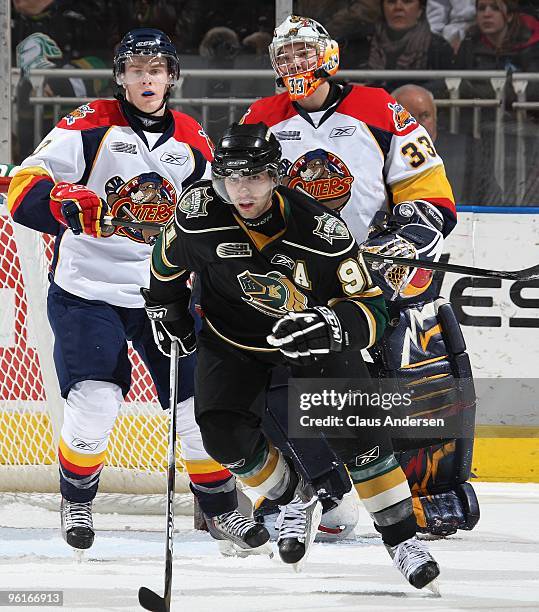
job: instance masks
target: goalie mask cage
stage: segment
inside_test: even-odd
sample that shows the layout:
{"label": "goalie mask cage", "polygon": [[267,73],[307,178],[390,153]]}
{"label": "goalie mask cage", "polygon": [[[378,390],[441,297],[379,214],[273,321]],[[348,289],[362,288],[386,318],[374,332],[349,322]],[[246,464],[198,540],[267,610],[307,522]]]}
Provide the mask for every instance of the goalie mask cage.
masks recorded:
{"label": "goalie mask cage", "polygon": [[[61,398],[53,362],[53,335],[47,319],[46,302],[49,269],[53,251],[54,237],[31,230],[13,222],[8,213],[5,196],[10,178],[0,177],[0,490],[20,494],[54,493],[54,502],[57,506],[59,488],[57,445],[62,424],[64,402]],[[150,375],[135,351],[130,346],[129,353],[133,368],[131,390],[122,405],[109,441],[106,463],[101,475],[98,495],[95,501],[95,510],[120,512],[125,508],[135,512],[159,512],[165,502],[168,413],[160,408]],[[178,471],[176,482],[178,511],[185,513],[192,510],[192,499],[188,487],[188,478],[184,471]],[[43,495],[41,499],[46,500],[51,496]]]}

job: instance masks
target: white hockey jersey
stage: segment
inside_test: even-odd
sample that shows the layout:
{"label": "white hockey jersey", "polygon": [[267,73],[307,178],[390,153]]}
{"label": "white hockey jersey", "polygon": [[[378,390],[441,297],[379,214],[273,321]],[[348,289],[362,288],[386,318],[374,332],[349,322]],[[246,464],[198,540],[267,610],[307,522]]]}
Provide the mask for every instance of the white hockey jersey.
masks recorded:
{"label": "white hockey jersey", "polygon": [[15,221],[37,230],[56,235],[55,251],[53,263],[54,282],[66,291],[83,298],[102,301],[121,307],[143,307],[143,301],[138,289],[149,284],[151,248],[140,230],[117,228],[112,236],[99,238],[83,235],[75,235],[57,222],[49,210],[49,193],[54,184],[63,181],[86,185],[107,202],[112,215],[165,224],[170,219],[181,191],[195,181],[209,176],[209,161],[213,155],[211,143],[198,123],[187,115],[172,110],[173,121],[163,134],[149,134],[133,130],[117,101],[98,100],[80,107],[66,116],[45,138],[33,154],[22,163],[21,168],[12,179],[8,195],[8,207]]}
{"label": "white hockey jersey", "polygon": [[339,211],[359,244],[365,240],[370,222],[377,211],[406,200],[422,199],[432,203],[444,213],[446,236],[455,224],[456,216],[452,191],[445,174],[443,163],[438,155],[426,130],[399,104],[383,89],[349,85],[344,87],[337,103],[327,110],[308,113],[297,104],[290,101],[287,92],[255,102],[241,120],[246,123],[265,122],[270,128],[282,145],[285,173],[281,183],[310,195],[333,210]]}

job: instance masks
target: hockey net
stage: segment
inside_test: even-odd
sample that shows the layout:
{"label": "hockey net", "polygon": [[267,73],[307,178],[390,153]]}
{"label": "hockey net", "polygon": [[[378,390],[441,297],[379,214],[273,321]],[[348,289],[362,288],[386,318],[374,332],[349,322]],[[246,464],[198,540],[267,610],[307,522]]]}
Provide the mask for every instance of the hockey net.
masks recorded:
{"label": "hockey net", "polygon": [[[53,238],[13,223],[8,213],[5,198],[10,178],[0,176],[0,491],[59,494],[57,447],[63,416],[63,406],[53,365],[53,338],[46,314],[47,277],[53,252]],[[102,473],[97,503],[102,504],[103,511],[120,511],[124,507],[140,512],[158,510],[163,505],[166,486],[166,464],[168,416],[159,405],[151,377],[135,351],[130,347],[129,353],[133,366],[132,387],[122,406],[109,442],[106,465]],[[179,512],[191,512],[192,504],[187,477],[181,466],[181,456],[179,452],[176,487]]]}

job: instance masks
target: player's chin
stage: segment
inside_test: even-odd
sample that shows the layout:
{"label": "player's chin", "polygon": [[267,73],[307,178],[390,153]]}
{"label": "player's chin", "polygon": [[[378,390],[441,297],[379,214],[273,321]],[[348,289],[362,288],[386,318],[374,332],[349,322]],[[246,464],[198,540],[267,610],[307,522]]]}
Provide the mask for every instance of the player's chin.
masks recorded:
{"label": "player's chin", "polygon": [[242,217],[249,218],[254,218],[257,216],[255,204],[251,202],[244,203],[240,203],[236,204],[236,209]]}

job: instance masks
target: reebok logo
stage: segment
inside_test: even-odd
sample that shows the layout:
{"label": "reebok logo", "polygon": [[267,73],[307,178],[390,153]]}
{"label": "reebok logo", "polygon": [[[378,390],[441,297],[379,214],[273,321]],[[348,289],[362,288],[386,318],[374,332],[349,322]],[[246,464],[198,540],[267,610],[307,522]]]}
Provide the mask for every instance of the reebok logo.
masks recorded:
{"label": "reebok logo", "polygon": [[71,443],[71,446],[79,450],[86,451],[95,451],[99,444],[99,440],[95,441],[88,442],[78,438],[74,438]]}
{"label": "reebok logo", "polygon": [[230,469],[240,468],[244,466],[245,464],[245,459],[243,458],[239,460],[239,461],[231,463],[226,464],[224,463],[222,464],[225,468]]}
{"label": "reebok logo", "polygon": [[371,462],[379,458],[379,447],[378,445],[373,448],[365,453],[356,457],[355,466],[359,467]]}
{"label": "reebok logo", "polygon": [[332,129],[330,133],[329,138],[335,138],[339,137],[350,136],[354,134],[356,130],[356,126],[344,126],[342,127],[336,127]]}
{"label": "reebok logo", "polygon": [[188,161],[188,156],[186,155],[176,153],[164,152],[160,158],[161,161],[174,165],[183,165]]}

